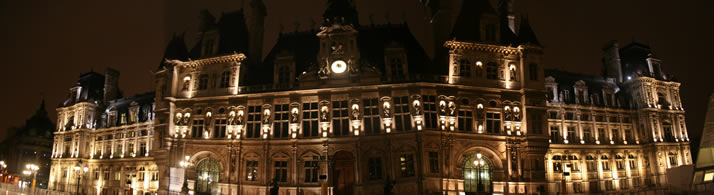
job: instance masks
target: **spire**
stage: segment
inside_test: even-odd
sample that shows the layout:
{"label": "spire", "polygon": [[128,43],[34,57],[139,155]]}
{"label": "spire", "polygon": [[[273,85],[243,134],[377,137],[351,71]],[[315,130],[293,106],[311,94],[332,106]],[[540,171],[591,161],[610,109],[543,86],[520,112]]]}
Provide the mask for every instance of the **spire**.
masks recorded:
{"label": "spire", "polygon": [[325,21],[324,25],[326,26],[336,24],[352,25],[359,28],[358,14],[354,4],[353,0],[328,0],[327,4],[327,9],[324,11],[323,16]]}
{"label": "spire", "polygon": [[521,29],[520,30],[518,34],[519,43],[522,44],[529,44],[539,46],[541,46],[534,32],[529,23],[528,17],[527,16],[522,19],[519,29]]}

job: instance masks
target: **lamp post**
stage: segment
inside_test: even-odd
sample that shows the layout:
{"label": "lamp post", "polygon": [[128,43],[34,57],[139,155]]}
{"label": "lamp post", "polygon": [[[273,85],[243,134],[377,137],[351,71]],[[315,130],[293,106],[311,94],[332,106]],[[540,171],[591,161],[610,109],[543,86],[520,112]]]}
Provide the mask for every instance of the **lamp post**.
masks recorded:
{"label": "lamp post", "polygon": [[482,158],[482,154],[480,153],[477,154],[477,159],[473,162],[474,164],[477,168],[477,176],[476,174],[477,180],[477,191],[479,194],[484,192],[484,188],[483,179],[484,176],[482,172],[482,169],[485,163],[485,162]]}
{"label": "lamp post", "polygon": [[5,178],[6,176],[5,171],[6,173],[7,163],[6,165],[5,161],[0,161],[0,182],[5,182]]}
{"label": "lamp post", "polygon": [[27,164],[26,167],[28,174],[25,175],[33,174],[32,184],[32,188],[35,188],[36,184],[36,176],[38,172],[39,168],[37,165],[33,164]]}
{"label": "lamp post", "polygon": [[189,161],[190,160],[190,156],[185,156],[185,160],[180,162],[180,166],[184,168],[184,181],[183,186],[181,192],[181,194],[188,194],[189,190],[187,182],[187,168],[193,165],[194,164]]}
{"label": "lamp post", "polygon": [[[76,194],[79,195],[80,183],[82,174],[88,172],[88,167],[84,166],[83,168],[81,167],[80,167],[82,162],[80,160],[78,165],[76,166],[74,166],[75,173],[77,178],[77,181]],[[84,172],[79,172],[82,171]]]}

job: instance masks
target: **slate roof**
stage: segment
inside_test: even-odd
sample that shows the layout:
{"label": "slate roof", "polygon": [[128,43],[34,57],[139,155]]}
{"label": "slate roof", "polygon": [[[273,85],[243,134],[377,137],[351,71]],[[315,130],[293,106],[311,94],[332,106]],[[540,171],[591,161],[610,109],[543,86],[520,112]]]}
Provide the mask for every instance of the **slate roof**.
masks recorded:
{"label": "slate roof", "polygon": [[80,102],[92,102],[96,101],[100,102],[103,101],[104,89],[104,85],[105,77],[98,73],[91,71],[81,75],[76,85],[81,87],[80,93],[78,98],[76,93],[72,92],[69,93],[67,99],[58,107],[64,107],[73,105]]}
{"label": "slate roof", "polygon": [[598,102],[591,102],[592,106],[604,107],[603,89],[608,86],[612,88],[615,93],[615,97],[619,104],[619,107],[624,108],[630,108],[631,97],[617,85],[614,80],[608,80],[601,76],[597,76],[563,71],[552,69],[545,69],[544,72],[545,77],[553,77],[558,87],[558,94],[565,90],[569,90],[570,92],[568,97],[564,97],[565,104],[576,104],[575,99],[576,99],[574,89],[575,83],[581,80],[584,81],[588,89],[588,94],[591,96],[596,95],[600,101]]}

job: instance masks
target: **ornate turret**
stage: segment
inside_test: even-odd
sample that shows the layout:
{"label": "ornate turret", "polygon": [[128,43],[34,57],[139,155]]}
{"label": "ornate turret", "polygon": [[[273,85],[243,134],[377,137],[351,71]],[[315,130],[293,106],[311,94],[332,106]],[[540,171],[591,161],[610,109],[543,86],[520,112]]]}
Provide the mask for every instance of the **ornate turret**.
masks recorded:
{"label": "ornate turret", "polygon": [[355,27],[359,27],[358,14],[355,7],[353,0],[328,0],[328,4],[327,8],[323,14],[325,20],[323,26],[329,26],[335,24],[347,25],[351,25]]}

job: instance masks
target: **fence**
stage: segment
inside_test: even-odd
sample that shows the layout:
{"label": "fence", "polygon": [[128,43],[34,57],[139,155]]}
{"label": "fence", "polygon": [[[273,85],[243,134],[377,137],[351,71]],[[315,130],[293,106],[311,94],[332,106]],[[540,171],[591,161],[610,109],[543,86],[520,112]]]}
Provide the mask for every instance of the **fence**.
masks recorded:
{"label": "fence", "polygon": [[0,194],[12,195],[16,194],[31,195],[69,195],[69,193],[67,192],[59,192],[45,189],[37,188],[25,187],[21,187],[17,184],[0,183]]}

